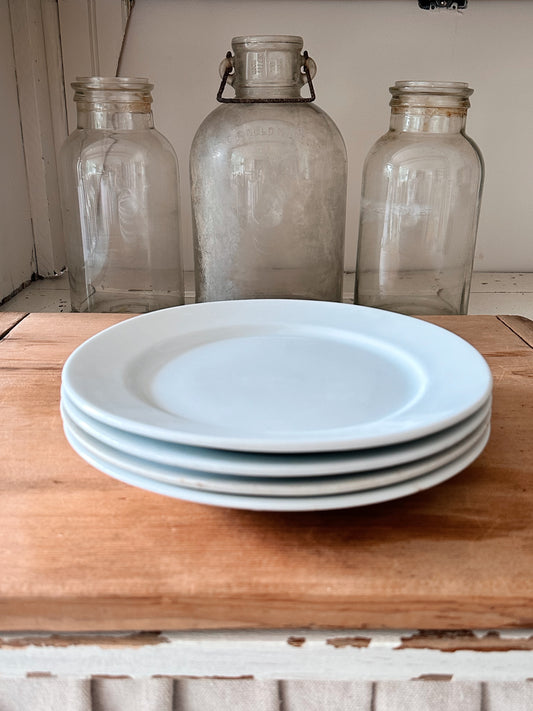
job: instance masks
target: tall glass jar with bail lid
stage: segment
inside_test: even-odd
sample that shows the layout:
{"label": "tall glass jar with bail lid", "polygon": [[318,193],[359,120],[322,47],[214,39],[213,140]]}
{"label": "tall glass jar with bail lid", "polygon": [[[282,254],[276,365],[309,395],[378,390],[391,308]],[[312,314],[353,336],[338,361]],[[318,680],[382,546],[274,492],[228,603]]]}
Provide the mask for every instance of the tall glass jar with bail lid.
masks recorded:
{"label": "tall glass jar with bail lid", "polygon": [[399,81],[392,88],[390,129],[370,150],[364,165],[356,274],[355,303],[411,314],[463,314],[467,312],[484,170],[482,157],[477,145],[464,133],[470,94],[474,92],[464,82]]}
{"label": "tall glass jar with bail lid", "polygon": [[79,78],[73,85],[77,110],[77,129],[70,135],[62,149],[60,157],[61,191],[72,307],[73,311],[125,312],[140,313],[183,303],[183,278],[180,254],[179,178],[176,155],[170,143],[155,129],[151,107],[153,85],[143,78],[111,77]]}
{"label": "tall glass jar with bail lid", "polygon": [[[190,162],[197,301],[252,298],[297,298],[338,301],[342,294],[346,189],[346,150],[338,128],[327,114],[312,103],[314,93],[311,80],[315,72],[314,62],[303,52],[303,38],[292,36],[247,36],[232,39],[233,56],[229,51],[221,66],[222,84],[217,98],[222,104],[207,117],[196,132],[191,151]],[[235,91],[235,98],[223,98],[226,81]],[[310,84],[310,98],[302,97],[302,85]]]}

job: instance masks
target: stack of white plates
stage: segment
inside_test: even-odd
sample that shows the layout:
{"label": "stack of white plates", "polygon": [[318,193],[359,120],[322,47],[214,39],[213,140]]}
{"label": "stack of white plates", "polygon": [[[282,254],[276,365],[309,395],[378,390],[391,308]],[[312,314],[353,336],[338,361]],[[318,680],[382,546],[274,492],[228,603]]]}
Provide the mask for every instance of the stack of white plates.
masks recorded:
{"label": "stack of white plates", "polygon": [[460,472],[480,455],[489,438],[492,380],[488,366],[477,350],[456,335],[422,320],[372,308],[335,303],[292,300],[253,300],[197,304],[166,309],[129,319],[92,337],[73,352],[63,368],[61,409],[66,437],[78,454],[97,469],[121,481],[157,493],[201,503],[245,509],[275,511],[323,510],[365,505],[395,499],[432,487]]}

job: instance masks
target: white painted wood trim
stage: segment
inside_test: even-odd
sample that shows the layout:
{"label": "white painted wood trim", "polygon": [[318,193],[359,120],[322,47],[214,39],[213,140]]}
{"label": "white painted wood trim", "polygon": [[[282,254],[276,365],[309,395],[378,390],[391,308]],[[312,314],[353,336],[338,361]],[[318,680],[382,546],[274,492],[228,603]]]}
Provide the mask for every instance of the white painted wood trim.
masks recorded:
{"label": "white painted wood trim", "polygon": [[68,134],[66,103],[63,68],[63,62],[60,33],[58,4],[57,0],[41,0],[43,30],[50,102],[51,125],[54,141],[56,158]]}
{"label": "white painted wood trim", "polygon": [[30,281],[32,274],[36,271],[34,252],[34,245],[21,126],[12,37],[8,0],[0,0],[0,82],[2,101],[0,112],[0,150],[4,169],[0,178],[0,242],[2,249],[0,264],[0,303],[15,293]]}
{"label": "white painted wood trim", "polygon": [[[499,640],[500,649],[458,649],[406,648],[406,640],[419,635],[420,631],[408,630],[382,631],[352,630],[223,631],[211,631],[146,633],[133,633],[68,635],[62,634],[0,634],[0,676],[18,677],[39,673],[65,677],[88,678],[95,675],[126,676],[138,679],[161,675],[176,677],[252,677],[257,680],[291,679],[312,680],[404,681],[414,679],[435,679],[459,681],[524,681],[531,678],[533,661],[533,630],[512,630],[499,633],[483,631],[474,632],[472,636],[480,640],[487,637]],[[522,643],[529,649],[519,649]]]}
{"label": "white painted wood trim", "polygon": [[[65,270],[66,262],[57,169],[57,159],[59,151],[68,134],[67,106],[70,98],[65,93],[64,62],[66,58],[72,81],[78,74],[91,74],[91,57],[98,59],[102,73],[113,74],[118,61],[129,4],[126,0],[60,0],[9,0],[10,15],[30,206],[33,230],[37,274],[42,277],[57,276]],[[71,131],[75,126],[75,113],[73,105],[69,110]],[[89,21],[93,15],[96,23],[92,28]],[[60,10],[64,20],[60,26]]]}
{"label": "white painted wood trim", "polygon": [[57,19],[57,6],[55,0],[9,0],[10,18],[11,22],[21,121],[38,275],[51,276],[61,273],[65,267],[65,259],[56,158],[57,144],[66,138],[65,109],[61,91],[62,81],[60,42]]}

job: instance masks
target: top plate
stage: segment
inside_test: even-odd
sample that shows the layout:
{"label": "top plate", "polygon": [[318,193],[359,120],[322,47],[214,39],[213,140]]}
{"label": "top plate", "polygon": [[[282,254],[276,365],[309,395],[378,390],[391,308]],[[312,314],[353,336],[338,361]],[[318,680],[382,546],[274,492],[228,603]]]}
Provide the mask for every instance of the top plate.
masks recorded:
{"label": "top plate", "polygon": [[446,330],[417,319],[387,311],[338,303],[291,300],[245,300],[207,303],[164,309],[130,319],[95,335],[72,353],[63,369],[62,385],[73,403],[93,418],[122,430],[165,441],[240,451],[286,452],[312,452],[367,448],[404,442],[436,432],[459,421],[476,411],[490,394],[492,382],[489,368],[481,355],[465,341]]}

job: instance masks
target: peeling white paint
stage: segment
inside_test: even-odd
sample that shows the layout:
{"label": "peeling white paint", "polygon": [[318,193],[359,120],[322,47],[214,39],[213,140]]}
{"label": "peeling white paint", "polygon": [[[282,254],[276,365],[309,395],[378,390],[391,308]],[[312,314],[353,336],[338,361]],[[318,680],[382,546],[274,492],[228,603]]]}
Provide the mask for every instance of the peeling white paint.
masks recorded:
{"label": "peeling white paint", "polygon": [[[408,680],[423,677],[447,676],[456,681],[523,681],[533,676],[533,651],[507,651],[487,652],[469,651],[443,652],[433,649],[399,649],[402,637],[417,636],[418,630],[392,631],[344,630],[315,631],[297,629],[278,631],[161,632],[163,643],[137,647],[127,646],[127,633],[113,635],[114,640],[123,640],[124,647],[104,647],[99,644],[77,644],[64,647],[32,645],[20,648],[7,646],[0,647],[0,675],[20,677],[36,672],[65,677],[87,678],[94,675],[127,676],[144,678],[156,675],[203,677],[251,677],[264,680],[273,679],[355,680],[368,681]],[[369,647],[335,647],[327,641],[336,637],[371,637]],[[50,635],[26,633],[22,635],[0,634],[4,644],[32,636],[44,640]],[[505,640],[522,639],[533,636],[533,630],[505,631]],[[287,643],[290,637],[305,638],[305,644],[295,646]],[[476,637],[482,637],[487,631],[476,631]]]}

